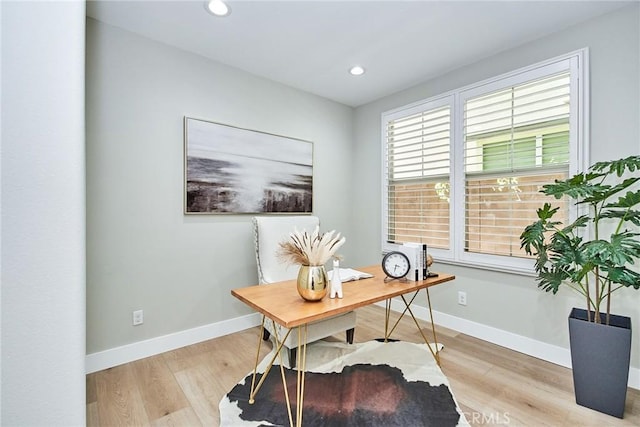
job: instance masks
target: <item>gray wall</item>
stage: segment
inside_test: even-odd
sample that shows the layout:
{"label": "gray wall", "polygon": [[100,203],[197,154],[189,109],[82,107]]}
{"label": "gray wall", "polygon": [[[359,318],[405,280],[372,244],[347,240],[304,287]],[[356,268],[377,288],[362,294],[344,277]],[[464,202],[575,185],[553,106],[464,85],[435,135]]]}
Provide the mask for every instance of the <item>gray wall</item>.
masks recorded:
{"label": "gray wall", "polygon": [[1,361],[2,369],[0,426],[85,426],[85,271],[84,104],[84,47],[85,5],[83,1],[55,2],[4,2],[0,2],[2,41],[2,73],[1,220],[2,252]]}
{"label": "gray wall", "polygon": [[[423,99],[528,65],[585,47],[590,50],[591,100],[591,163],[640,153],[640,36],[639,32],[640,12],[637,4],[592,21],[535,41],[450,73],[356,109],[354,158],[356,163],[352,177],[352,187],[361,190],[354,193],[354,205],[366,220],[354,223],[350,232],[362,250],[358,252],[356,264],[371,264],[380,258],[380,220],[381,144],[380,127],[381,113]],[[567,316],[571,306],[583,306],[582,300],[564,291],[555,296],[538,290],[532,278],[523,276],[440,264],[435,268],[457,275],[454,283],[433,289],[434,310],[568,349]],[[614,312],[632,317],[632,323],[640,325],[640,292],[624,289],[615,296],[612,308]],[[465,290],[468,295],[468,306],[457,305],[457,290]],[[640,367],[640,347],[636,346],[632,352],[632,366]],[[633,339],[635,343],[640,342],[639,328],[635,327]]]}
{"label": "gray wall", "polygon": [[[183,207],[183,116],[196,117],[241,127],[314,141],[314,213],[320,217],[322,230],[337,229],[349,238],[342,251],[346,262],[352,260],[356,242],[349,234],[351,203],[350,167],[353,148],[353,109],[276,83],[89,19],[87,23],[87,285],[87,354],[238,317],[252,312],[229,294],[231,289],[257,283],[250,215],[220,215],[184,216]],[[144,309],[145,321],[142,326],[131,326],[131,313],[137,309]]]}

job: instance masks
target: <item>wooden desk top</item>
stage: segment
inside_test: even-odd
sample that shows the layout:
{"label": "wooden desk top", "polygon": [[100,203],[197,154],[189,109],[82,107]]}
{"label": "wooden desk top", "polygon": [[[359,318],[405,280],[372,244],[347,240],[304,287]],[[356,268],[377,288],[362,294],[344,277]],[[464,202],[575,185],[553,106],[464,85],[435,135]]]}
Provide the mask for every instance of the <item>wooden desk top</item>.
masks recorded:
{"label": "wooden desk top", "polygon": [[437,285],[455,279],[454,275],[438,273],[438,277],[429,278],[422,281],[400,281],[396,280],[384,283],[385,276],[380,265],[356,269],[372,274],[374,278],[343,282],[343,298],[329,298],[329,293],[320,301],[311,302],[303,300],[298,293],[295,280],[284,281],[266,285],[258,285],[231,290],[232,295],[239,299],[254,309],[289,329],[301,325],[348,312],[361,307],[414,291]]}

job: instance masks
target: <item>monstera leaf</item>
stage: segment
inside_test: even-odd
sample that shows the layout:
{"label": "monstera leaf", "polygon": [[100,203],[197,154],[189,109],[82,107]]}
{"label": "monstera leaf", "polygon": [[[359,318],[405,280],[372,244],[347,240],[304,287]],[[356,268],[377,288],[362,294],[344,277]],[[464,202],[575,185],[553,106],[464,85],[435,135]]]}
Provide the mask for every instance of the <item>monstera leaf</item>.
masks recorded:
{"label": "monstera leaf", "polygon": [[[595,311],[594,321],[599,322],[602,302],[609,300],[615,290],[625,287],[640,289],[640,273],[628,268],[640,261],[640,234],[636,231],[640,225],[640,212],[636,208],[640,203],[640,190],[631,190],[640,180],[640,156],[633,156],[622,159],[596,163],[585,173],[580,173],[568,179],[543,186],[541,192],[557,199],[567,199],[589,211],[567,225],[553,219],[558,210],[547,203],[537,210],[538,220],[525,227],[520,237],[521,245],[525,252],[535,258],[535,268],[538,286],[548,292],[557,293],[562,285],[566,285],[585,296],[587,309]],[[616,230],[607,237],[600,236],[601,227],[606,224],[608,229]],[[609,319],[609,304],[607,304],[607,319]],[[620,180],[626,174],[633,175]]]}

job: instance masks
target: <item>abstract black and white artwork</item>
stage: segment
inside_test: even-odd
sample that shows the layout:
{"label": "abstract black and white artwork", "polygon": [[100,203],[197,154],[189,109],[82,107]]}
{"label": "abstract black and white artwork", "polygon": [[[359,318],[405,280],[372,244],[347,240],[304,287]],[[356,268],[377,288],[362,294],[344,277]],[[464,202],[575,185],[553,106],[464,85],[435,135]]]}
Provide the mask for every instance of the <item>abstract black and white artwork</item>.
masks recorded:
{"label": "abstract black and white artwork", "polygon": [[218,214],[267,213],[312,213],[313,153],[313,144],[308,141],[240,128],[193,118],[185,117],[184,122],[185,154],[185,213]]}

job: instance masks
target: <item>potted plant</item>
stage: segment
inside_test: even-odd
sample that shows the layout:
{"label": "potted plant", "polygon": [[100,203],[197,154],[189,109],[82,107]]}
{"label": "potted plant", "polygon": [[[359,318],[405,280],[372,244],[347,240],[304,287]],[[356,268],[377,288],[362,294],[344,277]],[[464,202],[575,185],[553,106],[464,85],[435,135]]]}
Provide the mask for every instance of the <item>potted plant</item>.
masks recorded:
{"label": "potted plant", "polygon": [[526,227],[520,237],[522,246],[527,254],[534,256],[538,287],[555,295],[563,284],[584,297],[585,309],[574,308],[569,317],[569,329],[575,396],[578,404],[621,418],[624,411],[630,359],[631,337],[631,322],[629,317],[610,314],[612,295],[621,288],[640,289],[640,274],[629,268],[640,259],[640,211],[634,208],[640,203],[640,191],[636,184],[640,179],[640,156],[632,156],[623,159],[594,163],[586,173],[580,173],[568,179],[543,186],[542,193],[560,199],[565,197],[574,202],[581,210],[576,220],[565,225],[554,217],[560,209],[547,203],[537,210],[538,220]]}

